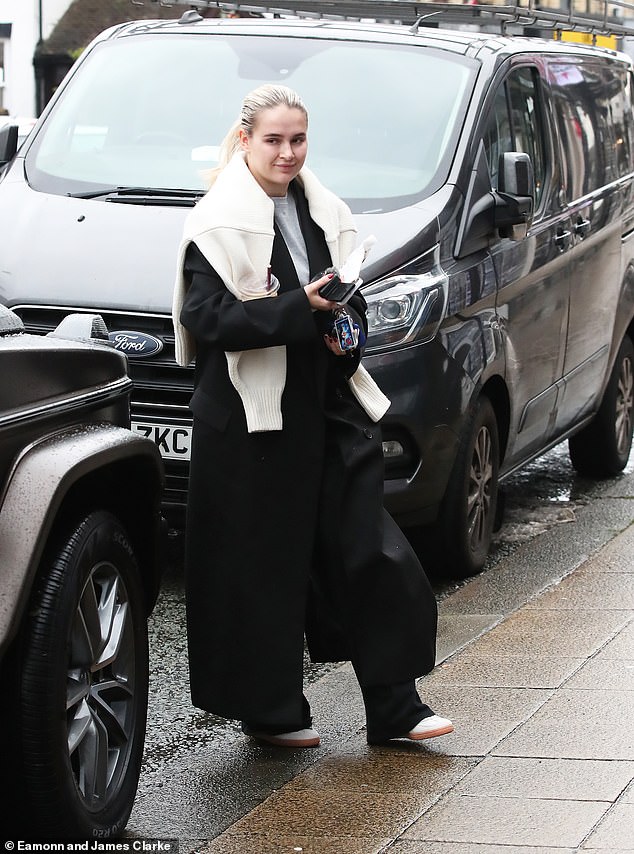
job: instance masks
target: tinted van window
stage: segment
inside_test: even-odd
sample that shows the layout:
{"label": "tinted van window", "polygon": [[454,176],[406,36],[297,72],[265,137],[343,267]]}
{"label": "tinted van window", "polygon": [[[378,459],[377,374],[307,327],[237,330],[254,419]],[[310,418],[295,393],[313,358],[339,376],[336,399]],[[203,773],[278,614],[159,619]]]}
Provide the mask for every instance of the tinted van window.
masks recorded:
{"label": "tinted van window", "polygon": [[[628,169],[630,152],[625,150],[625,109],[622,86],[615,72],[598,63],[578,63],[574,65],[556,62],[551,65],[551,82],[561,142],[567,197],[569,201],[579,198],[605,185]],[[614,116],[620,117],[619,125],[615,128],[611,123]]]}
{"label": "tinted van window", "polygon": [[457,57],[399,46],[327,40],[253,37],[203,39],[164,34],[154,38],[131,37],[93,51],[69,85],[27,158],[27,177],[34,188],[62,194],[87,192],[101,185],[203,190],[206,185],[205,172],[217,163],[218,147],[235,117],[236,106],[248,91],[263,82],[278,80],[301,92],[311,114],[310,164],[333,190],[359,210],[392,209],[436,191],[445,179],[468,99],[476,63]]}
{"label": "tinted van window", "polygon": [[513,70],[496,92],[491,115],[484,136],[485,149],[493,188],[498,189],[498,179],[499,157],[506,152],[516,151],[529,154],[533,165],[536,187],[536,206],[539,202],[545,181],[545,161],[542,113],[538,99],[538,78],[537,71],[529,66]]}

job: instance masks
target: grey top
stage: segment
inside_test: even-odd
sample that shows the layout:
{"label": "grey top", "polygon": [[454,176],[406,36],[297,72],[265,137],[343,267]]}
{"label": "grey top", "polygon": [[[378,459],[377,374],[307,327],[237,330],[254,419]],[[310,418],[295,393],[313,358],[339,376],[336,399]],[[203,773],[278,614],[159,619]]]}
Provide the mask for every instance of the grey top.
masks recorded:
{"label": "grey top", "polygon": [[272,197],[275,207],[275,221],[282,235],[294,264],[301,286],[308,284],[310,276],[308,256],[305,241],[300,226],[295,199],[292,193],[288,193],[283,197]]}

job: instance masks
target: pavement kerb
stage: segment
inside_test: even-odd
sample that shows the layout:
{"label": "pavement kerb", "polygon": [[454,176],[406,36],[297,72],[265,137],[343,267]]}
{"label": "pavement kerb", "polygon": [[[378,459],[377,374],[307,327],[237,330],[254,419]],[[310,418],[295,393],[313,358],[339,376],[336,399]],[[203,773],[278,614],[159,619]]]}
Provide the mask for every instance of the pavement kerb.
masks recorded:
{"label": "pavement kerb", "polygon": [[[438,666],[454,660],[471,651],[494,629],[520,613],[534,608],[536,601],[553,591],[578,570],[587,570],[601,560],[602,553],[608,545],[626,534],[634,516],[634,504],[629,495],[612,494],[607,488],[600,501],[578,511],[573,538],[559,530],[550,531],[521,547],[493,573],[473,579],[439,603],[440,624],[438,650]],[[287,851],[339,854],[340,850],[350,854],[370,854],[386,850],[426,812],[460,782],[460,775],[448,790],[440,791],[425,803],[419,814],[409,813],[402,830],[389,838],[356,840],[362,846],[355,849],[352,837],[346,837],[345,848],[337,848],[344,840],[333,838],[276,838],[262,833],[262,815],[275,810],[290,796],[297,795],[297,777],[291,780],[273,793],[264,801],[214,839],[196,850],[210,854],[264,854]],[[300,774],[319,774],[319,769],[341,756],[360,749],[358,743],[364,739],[362,725],[353,737],[336,744]],[[509,575],[519,563],[525,568],[521,583],[510,592],[507,584]],[[355,679],[348,664],[336,671],[338,677]],[[423,851],[402,840],[402,853]],[[557,688],[543,694],[541,707],[556,694]],[[553,577],[552,569],[553,554],[557,556],[557,571]],[[481,763],[490,754],[488,750],[475,758]],[[437,739],[435,750],[442,754],[442,739]],[[391,762],[389,750],[381,762]],[[526,721],[519,719],[514,730]],[[426,684],[430,677],[425,677],[420,684]],[[458,849],[462,854],[469,849],[464,847]],[[548,573],[543,570],[545,563],[549,565]],[[427,846],[423,849],[431,854],[431,849]]]}

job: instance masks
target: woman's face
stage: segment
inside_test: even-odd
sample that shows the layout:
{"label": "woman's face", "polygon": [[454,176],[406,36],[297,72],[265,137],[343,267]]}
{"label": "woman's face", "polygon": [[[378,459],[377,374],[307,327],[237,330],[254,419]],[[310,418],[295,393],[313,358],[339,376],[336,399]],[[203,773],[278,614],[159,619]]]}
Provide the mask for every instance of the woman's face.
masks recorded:
{"label": "woman's face", "polygon": [[244,130],[240,129],[240,145],[246,153],[246,160],[249,170],[265,192],[270,196],[284,196],[291,180],[296,177],[303,165],[307,154],[307,118],[300,108],[291,108],[285,105],[280,105],[259,111],[252,134],[248,136]]}

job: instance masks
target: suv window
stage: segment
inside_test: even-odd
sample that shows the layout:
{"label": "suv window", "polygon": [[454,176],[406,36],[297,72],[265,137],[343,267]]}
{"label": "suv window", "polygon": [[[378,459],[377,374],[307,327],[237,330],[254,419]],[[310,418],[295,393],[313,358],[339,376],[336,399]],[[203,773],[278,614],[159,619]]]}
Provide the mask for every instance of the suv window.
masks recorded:
{"label": "suv window", "polygon": [[498,188],[498,172],[500,155],[506,152],[516,151],[529,154],[533,165],[536,189],[536,207],[539,203],[545,182],[545,160],[542,112],[539,105],[538,90],[538,75],[535,68],[523,67],[512,71],[496,91],[491,114],[484,136],[484,142],[493,190]]}
{"label": "suv window", "polygon": [[236,117],[236,109],[247,92],[262,83],[278,80],[301,92],[311,116],[309,163],[332,190],[349,201],[355,211],[393,209],[426,196],[442,186],[453,154],[477,66],[473,60],[407,46],[324,39],[218,35],[189,37],[165,33],[152,37],[127,37],[93,49],[73,78],[28,153],[26,161],[28,180],[35,189],[62,194],[87,192],[109,186],[205,190],[207,170],[216,164],[219,145]]}

